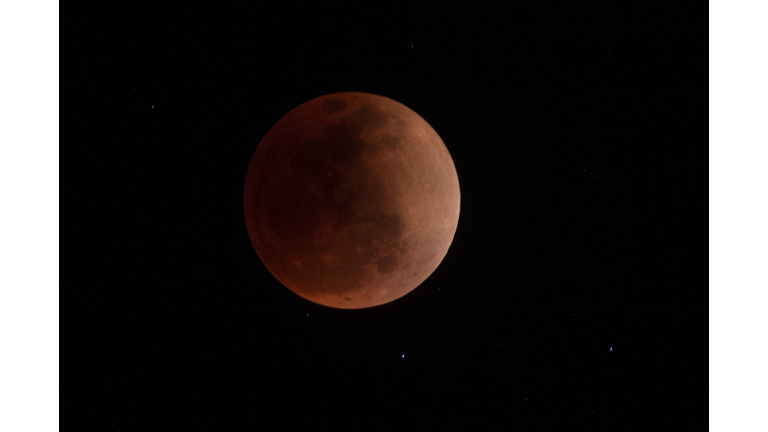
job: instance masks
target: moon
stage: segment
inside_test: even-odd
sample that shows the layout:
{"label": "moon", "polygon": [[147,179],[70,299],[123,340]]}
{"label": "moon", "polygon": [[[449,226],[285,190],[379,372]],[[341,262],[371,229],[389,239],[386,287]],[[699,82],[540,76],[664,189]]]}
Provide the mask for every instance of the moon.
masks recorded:
{"label": "moon", "polygon": [[402,297],[424,282],[436,269],[447,254],[456,232],[460,210],[460,193],[458,177],[452,158],[442,139],[424,119],[403,104],[382,96],[357,92],[344,92],[321,96],[303,103],[286,114],[270,129],[256,148],[247,171],[243,196],[245,223],[251,241],[260,259],[273,276],[294,293],[314,303],[341,309],[361,309],[385,304]]}

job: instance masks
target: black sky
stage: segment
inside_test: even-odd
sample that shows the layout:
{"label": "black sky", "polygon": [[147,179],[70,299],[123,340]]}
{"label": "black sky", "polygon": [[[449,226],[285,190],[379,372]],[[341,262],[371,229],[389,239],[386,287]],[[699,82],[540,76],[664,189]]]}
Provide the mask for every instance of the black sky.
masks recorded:
{"label": "black sky", "polygon": [[[443,4],[360,3],[357,7],[288,4],[253,6],[95,6],[62,12],[61,89],[62,139],[61,233],[65,384],[77,391],[63,398],[63,417],[86,430],[217,430],[227,423],[260,430],[516,430],[646,426],[661,429],[703,423],[707,414],[707,295],[704,269],[707,215],[707,3],[678,2],[661,6],[643,2],[538,2]],[[358,311],[336,310],[311,303],[286,290],[262,265],[245,230],[242,206],[243,180],[253,152],[268,129],[291,108],[322,94],[356,90],[389,97],[416,111],[436,129],[452,155],[460,181],[462,208],[455,240],[440,267],[422,286],[391,304]]]}

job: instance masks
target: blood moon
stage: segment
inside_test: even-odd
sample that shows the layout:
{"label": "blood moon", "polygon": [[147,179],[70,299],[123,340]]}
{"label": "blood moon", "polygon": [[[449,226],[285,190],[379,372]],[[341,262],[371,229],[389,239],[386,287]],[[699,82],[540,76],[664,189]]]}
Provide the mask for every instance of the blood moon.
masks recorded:
{"label": "blood moon", "polygon": [[334,308],[357,309],[381,305],[402,297],[422,283],[440,264],[452,243],[459,219],[460,195],[458,176],[448,149],[433,128],[414,111],[391,99],[367,93],[346,92],[325,95],[303,103],[286,114],[264,136],[250,161],[244,188],[244,210],[246,226],[254,248],[269,271],[286,287],[307,300]]}

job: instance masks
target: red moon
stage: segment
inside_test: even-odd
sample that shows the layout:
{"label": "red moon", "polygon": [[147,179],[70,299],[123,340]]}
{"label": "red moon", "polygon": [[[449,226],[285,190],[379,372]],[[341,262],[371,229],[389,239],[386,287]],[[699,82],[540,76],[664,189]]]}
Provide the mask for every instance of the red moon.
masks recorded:
{"label": "red moon", "polygon": [[244,188],[244,210],[246,226],[253,246],[267,269],[284,285],[299,296],[318,304],[341,309],[360,309],[385,304],[406,295],[430,276],[446,256],[455,234],[460,212],[460,193],[458,177],[453,161],[443,141],[425,120],[403,104],[382,96],[357,92],[345,92],[325,95],[303,103],[286,114],[264,136],[250,161]]}

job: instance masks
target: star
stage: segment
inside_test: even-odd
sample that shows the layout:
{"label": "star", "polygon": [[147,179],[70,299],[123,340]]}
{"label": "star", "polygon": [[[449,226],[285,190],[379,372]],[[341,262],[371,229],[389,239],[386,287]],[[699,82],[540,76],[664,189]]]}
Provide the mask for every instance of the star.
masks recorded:
{"label": "star", "polygon": [[611,351],[612,351],[612,347],[608,350]]}

